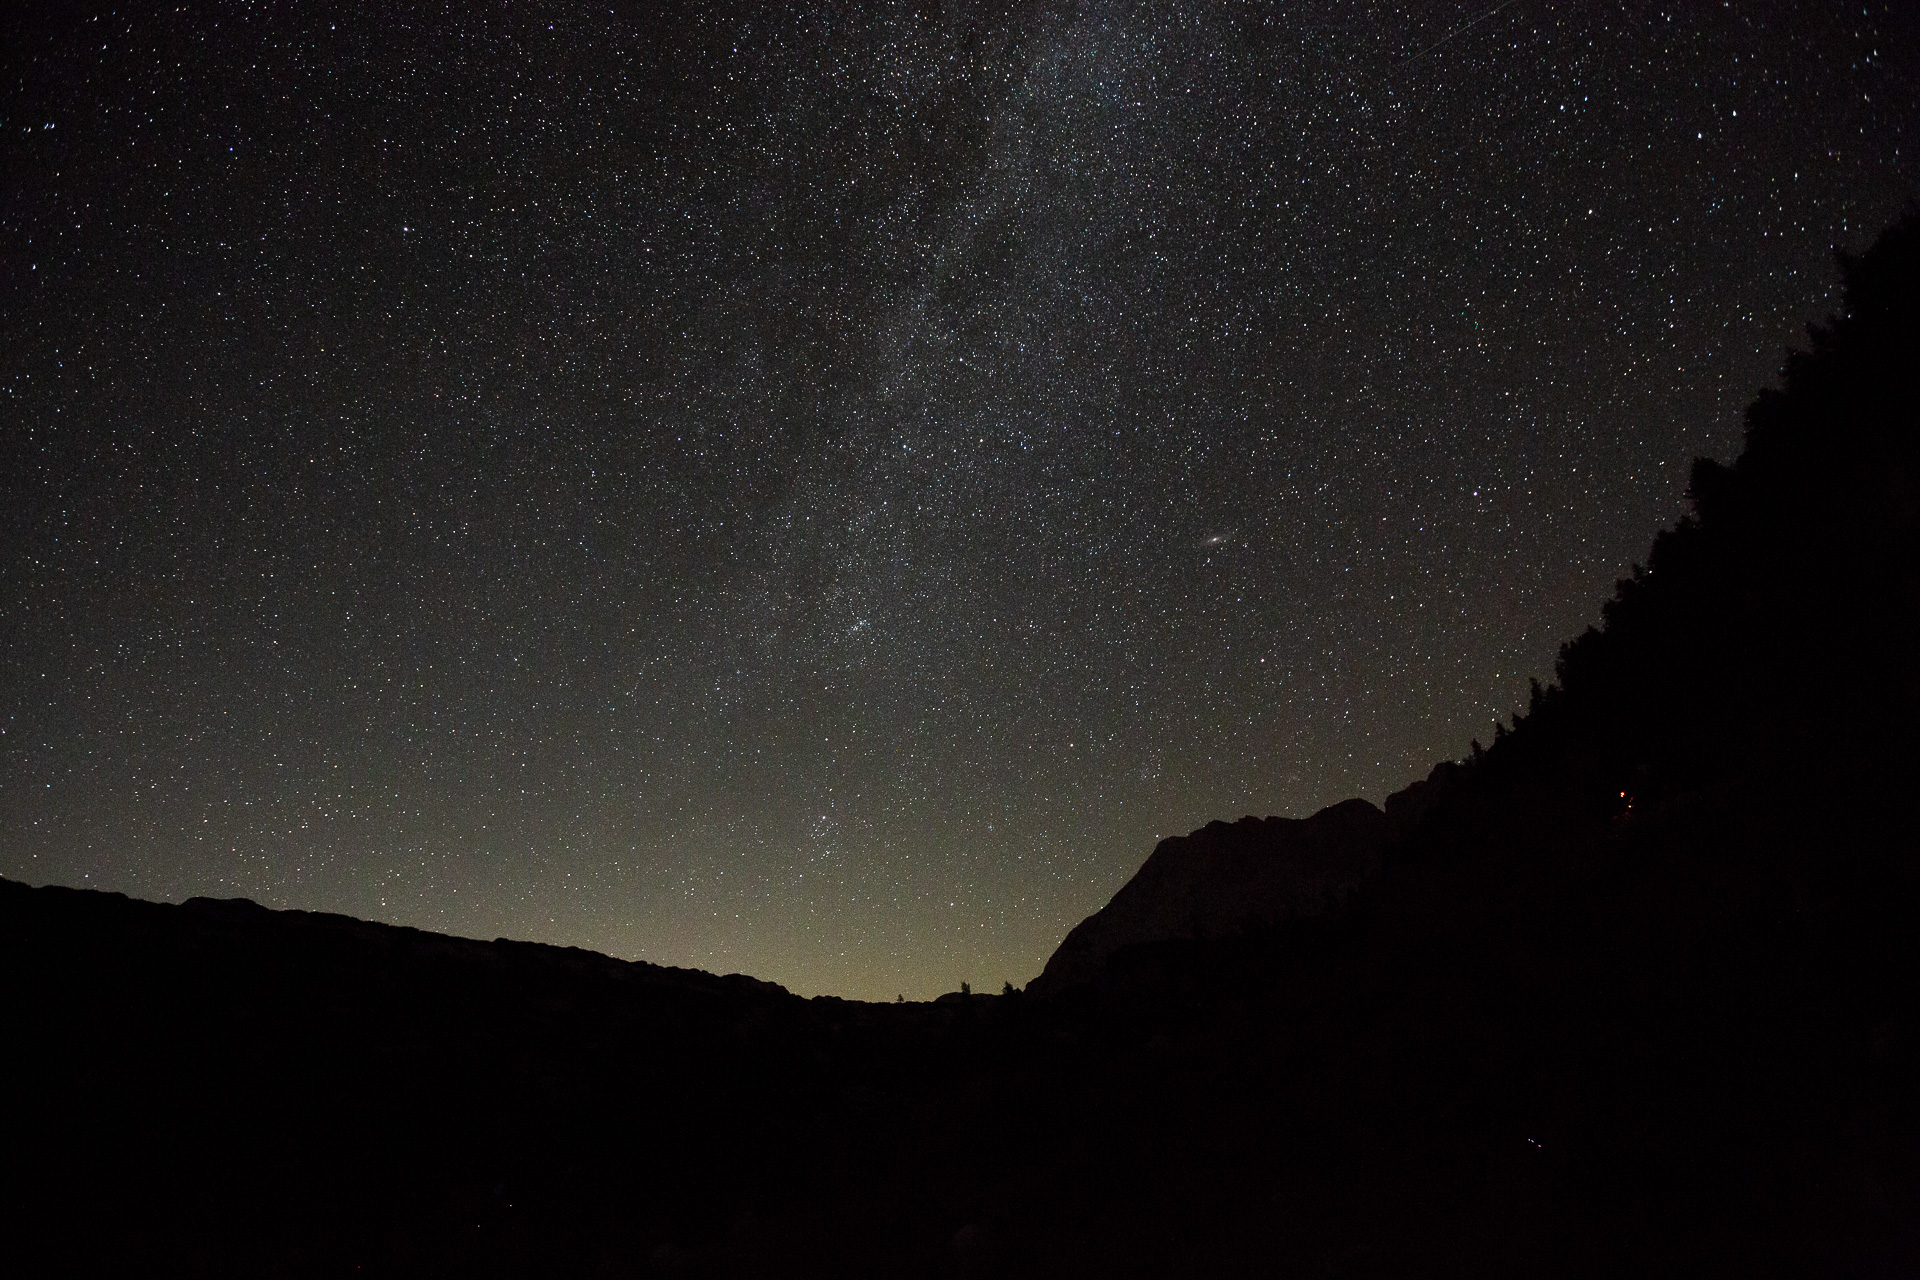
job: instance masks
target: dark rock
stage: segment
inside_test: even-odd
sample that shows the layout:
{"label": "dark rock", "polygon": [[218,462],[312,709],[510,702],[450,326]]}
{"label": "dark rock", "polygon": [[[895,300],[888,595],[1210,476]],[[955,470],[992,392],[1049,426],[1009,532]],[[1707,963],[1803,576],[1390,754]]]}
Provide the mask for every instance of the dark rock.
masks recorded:
{"label": "dark rock", "polygon": [[1386,814],[1364,799],[1351,799],[1302,819],[1244,817],[1236,823],[1214,822],[1189,835],[1162,840],[1140,870],[1102,910],[1084,920],[1066,938],[1027,990],[1044,996],[1093,979],[1115,951],[1142,943],[1229,937],[1296,916],[1319,913],[1376,872],[1394,829]]}
{"label": "dark rock", "polygon": [[1397,838],[1405,838],[1450,794],[1457,790],[1465,775],[1465,766],[1453,761],[1444,761],[1435,765],[1425,780],[1417,781],[1406,788],[1387,797],[1383,807]]}

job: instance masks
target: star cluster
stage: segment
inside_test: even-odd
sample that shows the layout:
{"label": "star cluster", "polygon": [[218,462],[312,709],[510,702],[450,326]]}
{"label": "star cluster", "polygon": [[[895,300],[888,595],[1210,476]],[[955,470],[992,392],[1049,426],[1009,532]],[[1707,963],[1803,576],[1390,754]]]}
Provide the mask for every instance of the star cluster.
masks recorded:
{"label": "star cluster", "polygon": [[1165,835],[1247,812],[1301,815],[1355,793],[1377,799],[1492,731],[1662,525],[1681,513],[1687,460],[1737,449],[1740,411],[1804,323],[1833,306],[1833,248],[1860,248],[1914,193],[1915,22],[1894,5],[1034,3],[804,7],[505,2],[197,5],[15,15],[1,106],[0,381],[7,495],[0,657],[0,874],[166,898],[218,894],[478,935],[535,938],[874,999],[1025,980]]}

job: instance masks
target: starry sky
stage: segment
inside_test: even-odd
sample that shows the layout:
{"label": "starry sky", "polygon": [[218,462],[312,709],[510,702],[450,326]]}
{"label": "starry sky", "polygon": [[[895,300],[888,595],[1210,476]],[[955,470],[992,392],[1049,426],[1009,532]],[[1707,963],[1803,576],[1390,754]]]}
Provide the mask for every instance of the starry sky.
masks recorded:
{"label": "starry sky", "polygon": [[203,893],[764,977],[802,992],[885,999],[1029,980],[1070,926],[1105,902],[1161,837],[1247,813],[1301,816],[1356,793],[1377,800],[1488,735],[1683,502],[1688,460],[1737,451],[1741,410],[1807,322],[1836,305],[1834,248],[1862,248],[1916,192],[1916,21],[1892,3],[1072,3],[761,6],[458,0],[238,3],[8,8],[0,89],[0,875],[175,900]]}

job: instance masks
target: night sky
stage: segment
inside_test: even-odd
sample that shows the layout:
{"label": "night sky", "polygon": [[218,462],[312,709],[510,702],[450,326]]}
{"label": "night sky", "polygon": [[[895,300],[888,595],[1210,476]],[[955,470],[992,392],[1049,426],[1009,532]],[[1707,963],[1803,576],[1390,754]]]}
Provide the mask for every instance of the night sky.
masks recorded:
{"label": "night sky", "polygon": [[1683,503],[1688,460],[1737,452],[1741,410],[1803,327],[1837,303],[1833,248],[1863,248],[1917,190],[1915,22],[1892,3],[1055,4],[754,7],[429,2],[199,5],[8,13],[0,107],[0,520],[0,875],[171,900],[206,894],[759,976],[801,991],[884,999],[1029,980],[1070,926],[1105,902],[1162,836],[1248,813],[1300,816],[1356,793],[1376,801],[1492,731]]}

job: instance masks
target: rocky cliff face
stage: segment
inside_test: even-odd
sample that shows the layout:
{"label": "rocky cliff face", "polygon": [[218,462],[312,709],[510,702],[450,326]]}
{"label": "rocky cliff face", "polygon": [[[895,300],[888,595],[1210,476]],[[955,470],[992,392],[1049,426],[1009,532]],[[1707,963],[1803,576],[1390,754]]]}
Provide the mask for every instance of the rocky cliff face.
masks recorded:
{"label": "rocky cliff face", "polygon": [[1292,916],[1318,912],[1376,872],[1394,828],[1387,815],[1366,800],[1353,798],[1303,819],[1245,817],[1234,823],[1216,821],[1188,835],[1163,840],[1132,879],[1101,909],[1072,930],[1027,990],[1047,995],[1094,978],[1115,951],[1141,942],[1228,937]]}
{"label": "rocky cliff face", "polygon": [[1388,846],[1414,827],[1443,799],[1461,770],[1458,764],[1443,762],[1425,779],[1387,798],[1384,812],[1364,799],[1350,799],[1302,819],[1245,817],[1234,823],[1215,821],[1189,835],[1162,840],[1141,868],[1105,907],[1083,921],[1069,934],[1027,990],[1046,995],[1092,980],[1116,951],[1139,943],[1226,938],[1292,917],[1319,913],[1377,873]]}

